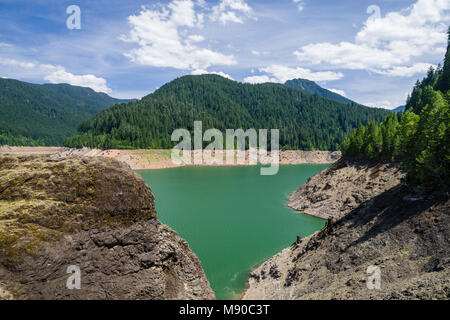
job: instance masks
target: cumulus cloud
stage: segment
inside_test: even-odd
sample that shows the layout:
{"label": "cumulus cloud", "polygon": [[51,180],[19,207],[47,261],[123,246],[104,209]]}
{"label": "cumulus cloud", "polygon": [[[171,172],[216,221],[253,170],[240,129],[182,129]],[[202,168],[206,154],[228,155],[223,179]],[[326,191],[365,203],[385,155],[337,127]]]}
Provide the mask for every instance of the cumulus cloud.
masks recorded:
{"label": "cumulus cloud", "polygon": [[450,22],[450,2],[446,0],[419,0],[409,8],[396,12],[390,12],[383,16],[370,17],[365,23],[362,29],[356,34],[354,42],[341,42],[337,44],[327,43],[310,44],[302,47],[294,53],[300,61],[315,64],[330,64],[343,69],[360,70],[367,70],[378,73],[394,76],[411,76],[422,71],[426,63],[417,61],[431,54],[441,54],[447,42],[446,34],[448,22]]}
{"label": "cumulus cloud", "polygon": [[[193,0],[174,0],[164,7],[157,9],[151,9],[143,7],[138,15],[133,15],[128,18],[131,30],[127,35],[122,35],[121,40],[136,44],[139,46],[124,54],[134,62],[141,65],[160,67],[169,67],[186,70],[206,69],[211,66],[224,65],[232,65],[236,63],[233,55],[227,55],[199,45],[205,41],[204,37],[191,32],[203,26],[204,13],[197,13]],[[224,8],[230,8],[236,11],[243,6],[242,1],[228,0]]]}
{"label": "cumulus cloud", "polygon": [[223,24],[227,24],[228,22],[239,23],[243,23],[244,17],[253,17],[253,11],[251,7],[243,0],[222,0],[220,3],[212,8],[212,13],[209,18],[213,21],[218,21]]}
{"label": "cumulus cloud", "polygon": [[390,97],[386,99],[376,99],[367,101],[362,103],[362,104],[366,106],[373,107],[388,109],[393,109],[398,107],[399,106],[404,105],[408,95],[411,93],[409,92],[404,92],[403,94]]}
{"label": "cumulus cloud", "polygon": [[75,75],[71,73],[66,71],[63,67],[55,67],[59,69],[43,78],[51,83],[65,83],[77,86],[88,87],[93,89],[94,91],[107,93],[111,93],[112,90],[108,87],[105,79],[97,77],[91,74],[83,75]]}
{"label": "cumulus cloud", "polygon": [[220,71],[221,72],[211,71],[210,71],[199,69],[195,70],[194,70],[190,73],[193,75],[211,74],[216,74],[234,81],[234,80],[230,75]]}
{"label": "cumulus cloud", "polygon": [[25,70],[30,74],[41,77],[45,80],[51,83],[65,83],[78,86],[88,87],[98,92],[111,93],[111,89],[107,85],[106,80],[91,74],[81,75],[76,75],[66,71],[66,69],[62,66],[57,65],[43,64],[35,62],[24,61],[8,58],[0,57],[0,64],[16,70],[18,69]]}
{"label": "cumulus cloud", "polygon": [[271,78],[267,75],[261,75],[259,76],[251,76],[244,78],[244,82],[250,83],[253,84],[263,83],[270,82],[276,82],[277,80],[273,78]]}
{"label": "cumulus cloud", "polygon": [[307,79],[313,81],[328,81],[341,79],[343,76],[343,74],[338,72],[324,71],[313,72],[311,70],[299,67],[291,67],[280,65],[274,64],[267,67],[257,69],[262,73],[266,73],[266,75],[259,75],[246,77],[243,82],[254,83],[259,83],[270,82],[283,83],[291,79],[298,78],[302,78]]}
{"label": "cumulus cloud", "polygon": [[10,66],[23,68],[27,69],[31,69],[36,67],[36,64],[31,62],[22,61],[14,59],[4,58],[5,57],[0,57],[0,64]]}
{"label": "cumulus cloud", "polygon": [[395,108],[390,100],[384,100],[380,101],[371,101],[363,103],[363,105],[376,108],[391,109]]}
{"label": "cumulus cloud", "polygon": [[328,90],[332,92],[336,93],[342,96],[346,97],[346,92],[344,90],[336,89],[329,88],[326,90]]}
{"label": "cumulus cloud", "polygon": [[427,63],[416,63],[411,66],[397,66],[390,69],[384,70],[378,70],[378,73],[389,76],[398,76],[411,77],[416,74],[421,73],[425,73],[428,69],[429,71],[430,67],[436,68],[437,66]]}

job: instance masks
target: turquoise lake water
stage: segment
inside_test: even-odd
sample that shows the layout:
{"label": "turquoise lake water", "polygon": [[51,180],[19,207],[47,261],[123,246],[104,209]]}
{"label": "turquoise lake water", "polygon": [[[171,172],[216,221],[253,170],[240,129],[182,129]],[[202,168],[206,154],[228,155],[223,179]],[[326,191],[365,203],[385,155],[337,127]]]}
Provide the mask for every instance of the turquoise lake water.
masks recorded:
{"label": "turquoise lake water", "polygon": [[294,242],[297,235],[304,237],[322,228],[326,224],[324,220],[298,213],[286,206],[288,195],[305,182],[310,177],[325,169],[329,165],[282,165],[277,176],[260,176],[259,167],[253,166],[231,167],[184,167],[160,170],[141,170],[137,171],[151,188],[155,196],[158,216],[161,221],[175,230],[181,237],[185,239],[201,261],[208,279],[218,299],[237,299],[245,288],[246,280],[251,269]]}

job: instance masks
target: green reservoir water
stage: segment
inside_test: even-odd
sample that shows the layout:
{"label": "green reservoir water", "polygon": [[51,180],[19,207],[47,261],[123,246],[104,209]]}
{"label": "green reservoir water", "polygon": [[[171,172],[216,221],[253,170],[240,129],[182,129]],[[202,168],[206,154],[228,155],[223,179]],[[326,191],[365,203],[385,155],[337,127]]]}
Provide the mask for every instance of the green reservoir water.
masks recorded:
{"label": "green reservoir water", "polygon": [[227,167],[185,167],[170,169],[137,171],[155,193],[158,216],[161,221],[175,230],[181,237],[185,239],[201,261],[208,279],[218,299],[236,299],[245,288],[246,280],[251,269],[294,242],[297,235],[304,237],[322,228],[326,221],[298,213],[286,207],[288,195],[302,184],[310,177],[324,169],[329,165],[282,165],[277,176],[261,176],[257,166]]}

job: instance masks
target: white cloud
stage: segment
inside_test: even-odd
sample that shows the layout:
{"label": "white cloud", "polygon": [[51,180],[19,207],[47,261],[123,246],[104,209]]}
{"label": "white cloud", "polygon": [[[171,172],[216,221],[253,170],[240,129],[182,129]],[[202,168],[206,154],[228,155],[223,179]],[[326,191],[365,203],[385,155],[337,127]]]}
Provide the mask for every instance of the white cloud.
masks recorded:
{"label": "white cloud", "polygon": [[203,36],[199,35],[190,35],[189,37],[188,35],[187,42],[196,43],[204,41],[206,39]]}
{"label": "white cloud", "polygon": [[243,24],[243,22],[242,18],[237,17],[236,13],[232,11],[227,11],[229,12],[225,12],[221,13],[219,20],[222,24],[226,24],[228,22],[240,23]]}
{"label": "white cloud", "polygon": [[344,97],[346,97],[346,92],[344,90],[336,89],[329,88],[326,90],[328,90],[332,92],[336,93]]}
{"label": "white cloud", "polygon": [[243,24],[243,17],[253,17],[253,11],[251,7],[243,0],[222,0],[220,3],[212,8],[212,13],[209,18],[213,21],[218,21],[224,24],[230,22],[239,23]]}
{"label": "white cloud", "polygon": [[97,77],[91,74],[83,75],[75,75],[66,71],[64,68],[58,66],[58,70],[44,77],[43,78],[51,83],[66,83],[72,85],[92,88],[94,91],[107,93],[111,93],[112,90],[108,87],[105,79]]}
{"label": "white cloud", "polygon": [[267,67],[257,69],[261,72],[267,73],[267,75],[263,75],[251,76],[244,79],[244,82],[254,83],[273,82],[279,83],[283,83],[290,79],[301,78],[307,79],[313,81],[328,81],[341,79],[343,76],[343,74],[338,72],[324,71],[314,72],[308,69],[303,68],[299,67],[291,67],[280,65],[273,64]]}
{"label": "white cloud", "polygon": [[399,107],[397,106],[405,105],[407,97],[410,93],[411,92],[404,92],[403,95],[398,95],[382,100],[374,100],[363,103],[362,104],[366,106],[381,108],[388,109],[393,109]]}
{"label": "white cloud", "polygon": [[31,62],[21,61],[14,59],[12,59],[0,57],[0,64],[9,66],[18,67],[22,68],[31,69],[36,67],[36,64]]}
{"label": "white cloud", "polygon": [[387,100],[383,100],[381,101],[374,101],[363,103],[363,105],[370,107],[378,108],[391,109],[395,108],[395,107],[391,101]]}
{"label": "white cloud", "polygon": [[380,68],[388,68],[393,65],[407,62],[404,57],[396,55],[392,52],[370,47],[366,45],[360,45],[348,42],[342,42],[336,45],[328,43],[309,44],[301,48],[301,51],[294,52],[300,61],[307,61],[313,64],[329,63],[340,67],[338,68],[357,70]]}
{"label": "white cloud", "polygon": [[255,84],[259,83],[274,82],[277,80],[272,78],[271,78],[267,75],[262,75],[260,76],[251,76],[244,78],[244,82]]}
{"label": "white cloud", "polygon": [[230,75],[223,72],[207,71],[208,70],[196,69],[198,70],[194,70],[190,73],[193,75],[211,74],[216,74],[234,81],[234,80]]}
{"label": "white cloud", "polygon": [[128,57],[134,62],[138,64],[159,67],[169,67],[186,70],[205,69],[214,65],[231,65],[237,63],[232,55],[226,55],[206,48],[198,47],[198,43],[204,41],[204,38],[200,35],[195,34],[185,35],[185,32],[180,32],[180,28],[184,30],[201,27],[203,20],[203,15],[194,11],[194,3],[190,0],[174,0],[160,10],[153,10],[143,7],[139,14],[130,16],[128,20],[132,28],[128,35],[120,37],[123,41],[139,44],[138,48],[133,49],[125,54]]}
{"label": "white cloud", "polygon": [[387,70],[382,70],[378,71],[378,73],[389,76],[395,76],[400,77],[402,76],[407,77],[411,77],[416,74],[420,73],[424,73],[430,69],[430,67],[436,68],[437,66],[427,63],[416,63],[411,66],[397,66]]}
{"label": "white cloud", "polygon": [[1,47],[6,48],[10,48],[14,47],[12,44],[3,42],[0,42],[0,49]]}
{"label": "white cloud", "polygon": [[297,6],[297,8],[299,12],[303,11],[304,7],[304,1],[302,0],[293,0],[293,1]]}
{"label": "white cloud", "polygon": [[270,53],[267,51],[251,50],[251,52],[252,54],[258,56],[267,55]]}
{"label": "white cloud", "polygon": [[88,87],[98,92],[111,93],[111,89],[108,87],[105,79],[97,77],[91,74],[81,75],[75,75],[66,71],[64,67],[57,65],[43,64],[35,62],[23,61],[1,57],[0,58],[0,64],[14,70],[20,69],[21,70],[25,70],[34,76],[42,77],[43,79],[52,83],[66,83],[79,86]]}
{"label": "white cloud", "polygon": [[[418,0],[414,5],[402,11],[389,13],[384,17],[370,17],[365,23],[362,29],[356,34],[354,42],[341,42],[337,44],[325,43],[310,44],[302,47],[294,53],[300,61],[315,64],[330,64],[343,69],[362,70],[367,70],[378,73],[399,76],[411,76],[422,71],[425,63],[414,61],[431,54],[441,54],[447,42],[447,25],[450,20],[450,0]],[[400,71],[405,71],[404,75]]]}

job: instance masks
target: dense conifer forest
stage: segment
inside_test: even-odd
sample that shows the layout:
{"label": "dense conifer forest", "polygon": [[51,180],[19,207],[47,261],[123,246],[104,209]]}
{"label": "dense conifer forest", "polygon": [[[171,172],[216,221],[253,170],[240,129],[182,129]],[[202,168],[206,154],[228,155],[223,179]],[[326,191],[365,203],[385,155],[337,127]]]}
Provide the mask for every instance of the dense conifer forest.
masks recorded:
{"label": "dense conifer forest", "polygon": [[74,134],[80,123],[96,114],[100,111],[124,100],[115,99],[103,93],[99,93],[89,88],[73,86],[66,84],[48,84],[40,85],[9,79],[0,79],[0,145],[23,145],[27,146],[40,145],[62,145],[65,138]]}
{"label": "dense conifer forest", "polygon": [[403,169],[408,175],[410,181],[432,187],[450,187],[450,134],[449,130],[450,118],[449,106],[450,102],[450,28],[449,30],[449,41],[443,67],[431,68],[425,78],[421,81],[417,81],[410,96],[408,97],[405,112],[401,114],[392,113],[379,125],[372,121],[365,126],[361,125],[341,144],[344,156],[368,159],[382,159],[392,161],[400,161]]}
{"label": "dense conifer forest", "polygon": [[79,133],[66,141],[66,145],[73,147],[126,148],[172,148],[176,143],[171,141],[171,134],[174,129],[185,128],[192,132],[194,121],[201,120],[203,124],[203,129],[216,128],[223,132],[227,129],[280,129],[280,147],[288,149],[319,150],[336,150],[348,134],[361,123],[365,124],[371,121],[380,122],[389,112],[385,110],[365,107],[353,103],[345,104],[297,89],[290,88],[284,85],[270,83],[253,85],[236,82],[217,75],[192,76],[178,78],[137,102],[117,105],[101,112],[94,117],[82,123],[79,128]]}

